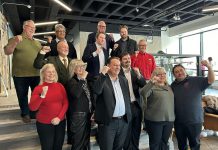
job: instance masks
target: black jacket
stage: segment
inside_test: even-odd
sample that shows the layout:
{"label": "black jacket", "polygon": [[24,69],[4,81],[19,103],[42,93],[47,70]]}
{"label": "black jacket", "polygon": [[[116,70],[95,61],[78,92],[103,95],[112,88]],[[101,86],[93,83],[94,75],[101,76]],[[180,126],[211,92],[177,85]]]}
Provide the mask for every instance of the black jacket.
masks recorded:
{"label": "black jacket", "polygon": [[[109,124],[112,119],[115,107],[116,101],[112,83],[109,76],[106,74],[107,75],[100,74],[99,78],[96,81],[94,85],[94,93],[97,94],[96,106],[95,111],[95,119],[97,123],[102,124]],[[128,88],[128,84],[127,80],[123,76],[119,76],[119,80],[123,95],[125,104],[126,116],[126,121],[130,123],[131,117],[130,100],[130,96]]]}
{"label": "black jacket", "polygon": [[118,44],[118,47],[114,50],[112,50],[111,55],[112,56],[114,56],[119,57],[122,53],[127,52],[131,55],[135,53],[135,51],[136,51],[138,50],[137,43],[135,40],[131,39],[128,37],[127,42],[127,46],[125,50],[122,50],[121,45],[122,45],[121,43],[123,42],[122,39],[121,39],[114,43]]}

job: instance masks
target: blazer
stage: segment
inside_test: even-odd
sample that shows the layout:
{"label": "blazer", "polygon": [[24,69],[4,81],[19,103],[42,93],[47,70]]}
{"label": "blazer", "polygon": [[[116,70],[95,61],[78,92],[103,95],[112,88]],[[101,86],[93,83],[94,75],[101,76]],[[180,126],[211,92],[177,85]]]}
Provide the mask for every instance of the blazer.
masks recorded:
{"label": "blazer", "polygon": [[[110,35],[106,34],[106,40],[105,38],[106,44],[106,49],[109,57],[110,47],[112,50],[115,42],[114,41],[114,40]],[[96,41],[96,32],[92,32],[94,33],[90,33],[89,36],[88,34],[87,45],[92,44],[94,44]]]}
{"label": "blazer", "polygon": [[[67,90],[69,103],[69,107],[68,111],[71,115],[72,114],[75,112],[84,112],[88,113],[90,112],[89,107],[89,100],[87,95],[85,91],[82,86],[84,85],[86,81],[84,80],[79,80],[75,74],[69,81],[68,79],[67,86]],[[93,100],[92,93],[90,91],[89,85],[88,87],[90,94],[90,99],[93,105]],[[87,84],[88,86],[88,83]],[[92,107],[93,109],[93,106]]]}
{"label": "blazer", "polygon": [[[49,53],[46,53],[45,57],[52,56],[58,56],[57,48],[57,44],[56,39],[53,39],[49,45],[49,43],[45,45],[47,45],[50,46],[51,50]],[[77,58],[77,55],[76,50],[73,44],[71,43],[73,42],[69,42],[67,41],[69,48],[69,52],[68,57],[72,59]]]}
{"label": "blazer", "polygon": [[111,51],[111,56],[114,56],[119,57],[123,52],[127,52],[131,55],[135,53],[135,51],[136,51],[138,50],[137,43],[136,41],[128,37],[127,42],[127,47],[125,51],[123,51],[121,47],[122,39],[121,39],[114,43],[118,44],[118,47],[114,50]]}
{"label": "blazer", "polygon": [[[94,57],[92,53],[96,51],[97,48],[95,43],[93,44],[91,44],[87,45],[85,49],[83,54],[82,59],[85,62],[87,62],[87,66],[86,71],[89,73],[87,79],[90,79],[95,77],[99,75],[100,64],[99,59],[99,55],[98,55]],[[105,58],[105,66],[107,62],[107,60],[109,56],[106,50],[106,49],[103,48],[103,50]]]}
{"label": "blazer", "polygon": [[[52,63],[54,65],[58,75],[58,82],[62,83],[62,85],[66,87],[66,84],[69,77],[69,69],[68,71],[69,65],[68,66],[68,67],[67,69],[61,61],[59,57],[60,56],[50,56],[46,58],[45,59],[45,55],[38,53],[37,57],[35,58],[33,66],[38,69],[41,69],[44,65],[48,63]],[[68,60],[68,65],[70,63],[71,59],[69,57]]]}
{"label": "blazer", "polygon": [[[141,78],[139,80],[137,76],[137,75],[133,69],[131,68],[130,72],[131,72],[132,85],[134,94],[136,99],[136,101],[141,109],[142,107],[142,103],[140,97],[139,89],[143,87],[144,87],[144,86],[146,83],[146,81],[142,75],[141,74]],[[124,77],[125,77],[125,75],[123,69],[120,70],[120,75]]]}
{"label": "blazer", "polygon": [[[101,73],[99,77],[94,84],[93,92],[97,95],[95,113],[95,121],[99,124],[108,124],[111,122],[113,115],[115,107],[116,101],[114,92],[111,80],[108,74],[104,75],[102,74]],[[127,79],[122,76],[118,76],[123,95],[125,104],[126,116],[126,121],[129,123],[131,119],[130,99],[129,89],[128,88],[128,84]]]}

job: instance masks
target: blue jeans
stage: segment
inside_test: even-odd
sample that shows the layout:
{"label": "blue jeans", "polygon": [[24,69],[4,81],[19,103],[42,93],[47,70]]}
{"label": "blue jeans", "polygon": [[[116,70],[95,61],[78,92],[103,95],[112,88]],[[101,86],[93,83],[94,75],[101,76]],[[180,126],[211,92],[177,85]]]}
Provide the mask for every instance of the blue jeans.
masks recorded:
{"label": "blue jeans", "polygon": [[21,112],[21,116],[29,115],[28,98],[28,92],[30,86],[31,90],[32,91],[33,91],[35,87],[39,84],[40,79],[39,76],[31,77],[16,77],[14,76],[13,78],[16,91],[19,104]]}

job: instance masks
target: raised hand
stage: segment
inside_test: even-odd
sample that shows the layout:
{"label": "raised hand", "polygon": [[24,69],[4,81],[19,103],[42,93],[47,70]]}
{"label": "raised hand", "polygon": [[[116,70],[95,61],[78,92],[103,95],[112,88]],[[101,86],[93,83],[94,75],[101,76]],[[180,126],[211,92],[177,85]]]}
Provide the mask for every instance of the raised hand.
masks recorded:
{"label": "raised hand", "polygon": [[43,52],[47,53],[51,51],[51,50],[50,46],[43,46],[42,49]]}
{"label": "raised hand", "polygon": [[101,73],[105,75],[108,71],[110,68],[108,66],[104,66],[101,72]]}
{"label": "raised hand", "polygon": [[14,38],[17,44],[18,43],[19,43],[23,40],[21,35],[18,35],[14,37]]}
{"label": "raised hand", "polygon": [[48,86],[43,86],[42,89],[41,98],[45,98],[48,90]]}

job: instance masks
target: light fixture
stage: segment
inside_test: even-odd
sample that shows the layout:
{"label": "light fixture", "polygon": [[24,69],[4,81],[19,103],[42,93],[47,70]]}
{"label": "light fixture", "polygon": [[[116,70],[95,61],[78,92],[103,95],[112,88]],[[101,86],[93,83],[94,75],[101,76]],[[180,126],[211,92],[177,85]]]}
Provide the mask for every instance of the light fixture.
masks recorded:
{"label": "light fixture", "polygon": [[43,35],[51,34],[55,34],[55,31],[50,31],[52,32],[45,32],[35,33],[34,36]]}
{"label": "light fixture", "polygon": [[24,6],[30,9],[31,7],[31,5],[28,5],[20,3],[13,3],[3,2],[1,5],[1,11],[3,15],[3,6],[6,5],[13,5]]}
{"label": "light fixture", "polygon": [[173,20],[178,21],[182,20],[181,19],[179,15],[180,14],[175,13],[174,17],[173,15]]}
{"label": "light fixture", "polygon": [[72,11],[72,9],[63,2],[62,2],[59,0],[52,0],[55,2],[60,5],[64,8],[69,11]]}
{"label": "light fixture", "polygon": [[147,27],[151,25],[148,24],[144,24],[143,27]]}
{"label": "light fixture", "polygon": [[47,41],[36,38],[33,38],[36,40],[42,43],[47,43]]}
{"label": "light fixture", "polygon": [[215,6],[208,6],[203,8],[202,11],[203,12],[213,12],[218,11],[218,5],[213,5]]}
{"label": "light fixture", "polygon": [[41,22],[35,23],[35,26],[44,26],[56,24],[59,22],[57,21],[50,21],[46,22]]}

